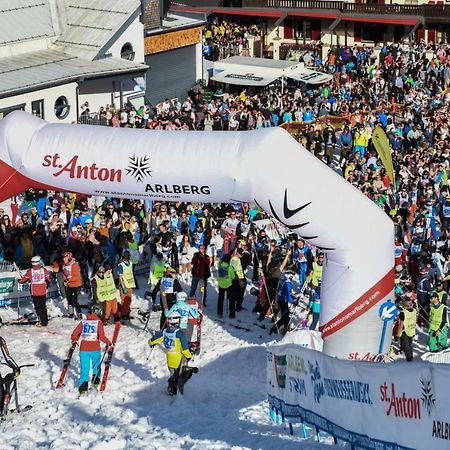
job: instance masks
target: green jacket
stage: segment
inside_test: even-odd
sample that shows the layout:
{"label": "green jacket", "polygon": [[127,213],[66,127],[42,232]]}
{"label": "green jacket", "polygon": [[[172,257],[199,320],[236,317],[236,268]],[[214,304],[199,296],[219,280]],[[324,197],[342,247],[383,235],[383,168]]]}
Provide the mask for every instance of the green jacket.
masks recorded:
{"label": "green jacket", "polygon": [[232,265],[225,262],[221,262],[219,263],[218,272],[218,284],[220,288],[225,289],[229,288],[232,284],[232,282],[236,275],[234,269]]}

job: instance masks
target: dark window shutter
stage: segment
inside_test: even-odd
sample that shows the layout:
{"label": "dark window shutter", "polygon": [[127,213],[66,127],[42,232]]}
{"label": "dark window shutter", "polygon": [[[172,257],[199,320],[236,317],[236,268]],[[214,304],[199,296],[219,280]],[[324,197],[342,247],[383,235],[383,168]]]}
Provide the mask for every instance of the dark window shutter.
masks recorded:
{"label": "dark window shutter", "polygon": [[312,22],[312,37],[311,35],[312,40],[320,40],[321,36],[321,21],[317,20],[313,21]]}
{"label": "dark window shutter", "polygon": [[291,21],[287,20],[286,19],[283,25],[284,29],[284,38],[287,39],[293,39],[294,37],[294,29],[293,24]]}
{"label": "dark window shutter", "polygon": [[362,40],[362,30],[361,23],[359,22],[355,22],[354,25],[354,41],[357,42],[361,42]]}

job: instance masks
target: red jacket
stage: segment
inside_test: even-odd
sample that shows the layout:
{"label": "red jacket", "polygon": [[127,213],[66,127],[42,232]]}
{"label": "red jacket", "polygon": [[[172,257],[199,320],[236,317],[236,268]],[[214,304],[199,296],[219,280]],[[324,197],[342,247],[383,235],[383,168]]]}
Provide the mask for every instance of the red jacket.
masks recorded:
{"label": "red jacket", "polygon": [[51,283],[50,272],[45,268],[38,265],[27,270],[26,274],[18,282],[22,284],[27,282],[31,282],[31,296],[46,296],[47,292],[47,286]]}
{"label": "red jacket", "polygon": [[100,341],[110,346],[111,341],[106,337],[103,324],[100,318],[95,314],[91,313],[86,316],[88,317],[80,322],[74,330],[71,336],[71,341],[77,341],[81,335],[80,351],[100,351]]}

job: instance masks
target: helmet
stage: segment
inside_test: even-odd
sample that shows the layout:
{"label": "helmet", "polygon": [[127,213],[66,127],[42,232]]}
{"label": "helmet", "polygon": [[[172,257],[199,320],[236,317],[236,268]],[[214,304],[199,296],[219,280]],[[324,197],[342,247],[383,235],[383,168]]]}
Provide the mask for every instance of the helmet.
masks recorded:
{"label": "helmet", "polygon": [[41,261],[41,257],[38,255],[34,256],[31,260],[31,263],[34,265],[36,265],[40,263]]}
{"label": "helmet", "polygon": [[98,304],[95,303],[91,305],[90,309],[90,313],[97,314],[95,315],[101,316],[103,312],[101,308]]}
{"label": "helmet", "polygon": [[181,317],[179,313],[175,312],[168,317],[168,324],[171,326],[178,326],[180,325]]}
{"label": "helmet", "polygon": [[166,265],[165,268],[165,274],[171,276],[173,276],[176,272],[177,271],[170,266],[171,265]]}
{"label": "helmet", "polygon": [[187,294],[184,292],[178,292],[176,295],[176,300],[179,301],[186,302],[187,298]]}

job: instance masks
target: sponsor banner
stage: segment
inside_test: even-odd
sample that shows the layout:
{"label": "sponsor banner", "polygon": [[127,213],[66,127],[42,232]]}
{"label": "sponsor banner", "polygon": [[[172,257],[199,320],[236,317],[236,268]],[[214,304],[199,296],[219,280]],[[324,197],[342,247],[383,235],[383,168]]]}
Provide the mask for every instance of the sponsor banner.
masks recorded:
{"label": "sponsor banner", "polygon": [[[9,306],[14,307],[19,303],[22,307],[28,302],[31,302],[30,285],[29,283],[21,284],[17,283],[20,278],[19,273],[7,271],[8,272],[0,272],[0,308]],[[47,299],[60,298],[60,293],[59,288],[55,277],[52,276],[51,284],[48,288],[47,293]],[[46,267],[50,272],[52,271],[51,267]]]}
{"label": "sponsor banner", "polygon": [[446,396],[450,367],[446,365],[435,365],[422,361],[377,364],[338,360],[316,351],[292,344],[268,347],[267,356],[267,387],[270,406],[290,422],[306,422],[351,443],[357,448],[374,449],[425,449],[442,450],[450,448],[450,413]]}
{"label": "sponsor banner", "polygon": [[8,277],[2,278],[4,277],[0,278],[0,294],[2,294],[9,293],[14,291],[16,277]]}

